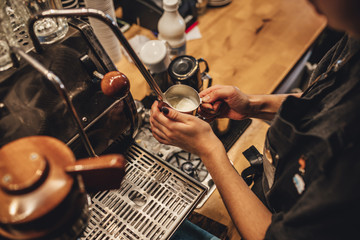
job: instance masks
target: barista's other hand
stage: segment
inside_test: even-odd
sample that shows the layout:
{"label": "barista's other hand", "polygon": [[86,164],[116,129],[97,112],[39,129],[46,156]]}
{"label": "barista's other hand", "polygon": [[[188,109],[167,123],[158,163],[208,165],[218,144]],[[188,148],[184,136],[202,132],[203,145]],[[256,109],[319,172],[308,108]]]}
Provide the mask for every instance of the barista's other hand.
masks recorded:
{"label": "barista's other hand", "polygon": [[236,86],[215,85],[211,87],[204,90],[199,94],[202,99],[202,103],[200,107],[199,114],[207,119],[218,117],[224,117],[236,120],[244,119],[249,117],[250,105],[249,100],[249,96],[240,91]]}
{"label": "barista's other hand", "polygon": [[216,136],[208,123],[194,116],[176,111],[168,107],[161,107],[158,101],[155,101],[151,108],[150,121],[153,136],[160,142],[165,144],[177,146],[200,157],[210,154],[218,147],[222,147],[222,143]]}

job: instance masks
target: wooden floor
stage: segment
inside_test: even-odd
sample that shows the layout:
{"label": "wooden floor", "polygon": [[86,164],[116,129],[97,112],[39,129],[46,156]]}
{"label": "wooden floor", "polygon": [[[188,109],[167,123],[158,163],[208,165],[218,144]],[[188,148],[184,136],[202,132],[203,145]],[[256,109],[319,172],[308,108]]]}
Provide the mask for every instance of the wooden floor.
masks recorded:
{"label": "wooden floor", "polygon": [[[187,41],[187,54],[198,58],[202,57],[208,62],[210,69],[209,73],[213,78],[213,84],[222,84],[235,85],[245,92],[252,94],[267,94],[272,92],[288,73],[319,35],[326,25],[324,18],[318,16],[308,4],[306,0],[233,0],[231,4],[224,7],[208,9],[204,16],[199,17],[199,28],[202,35],[202,39]],[[230,150],[228,154],[236,169],[240,172],[247,166],[247,162],[241,153],[253,144],[261,151],[268,125],[259,120],[253,120],[251,125]],[[195,211],[228,226],[228,237],[232,240],[241,238],[234,227],[218,192],[216,190],[202,208]],[[141,99],[150,91],[144,79],[135,66],[124,57],[117,65],[118,69],[129,77],[131,85],[131,93],[135,99]],[[125,35],[129,38],[135,34],[144,34],[150,37],[155,38],[148,32],[135,27]]]}

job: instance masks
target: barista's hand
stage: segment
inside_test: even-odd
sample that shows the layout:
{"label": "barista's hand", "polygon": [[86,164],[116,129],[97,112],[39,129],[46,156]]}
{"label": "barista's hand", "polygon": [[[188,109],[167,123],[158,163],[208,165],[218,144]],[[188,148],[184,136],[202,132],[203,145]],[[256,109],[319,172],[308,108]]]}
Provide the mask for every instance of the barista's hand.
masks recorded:
{"label": "barista's hand", "polygon": [[202,104],[200,108],[199,114],[207,119],[211,119],[217,117],[224,117],[236,120],[244,119],[249,117],[250,105],[249,96],[240,91],[236,86],[230,86],[216,85],[204,90],[199,94],[202,99]]}
{"label": "barista's hand", "polygon": [[170,108],[165,107],[159,108],[159,102],[155,101],[151,109],[151,113],[150,122],[153,135],[159,142],[166,144],[177,146],[200,157],[207,156],[216,149],[223,146],[221,142],[216,136],[208,123],[198,118],[188,114],[181,113]]}

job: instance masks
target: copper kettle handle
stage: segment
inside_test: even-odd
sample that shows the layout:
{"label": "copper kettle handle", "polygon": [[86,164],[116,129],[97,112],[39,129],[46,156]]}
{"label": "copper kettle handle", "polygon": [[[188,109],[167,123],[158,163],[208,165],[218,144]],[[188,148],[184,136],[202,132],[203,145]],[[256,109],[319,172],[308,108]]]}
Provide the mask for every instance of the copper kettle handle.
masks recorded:
{"label": "copper kettle handle", "polygon": [[82,176],[85,187],[87,191],[96,191],[119,188],[122,180],[125,175],[125,171],[126,161],[123,155],[116,154],[112,154],[108,155],[104,155],[100,157],[89,158],[83,159],[78,160],[71,165],[65,166],[65,172],[73,176],[78,174]]}

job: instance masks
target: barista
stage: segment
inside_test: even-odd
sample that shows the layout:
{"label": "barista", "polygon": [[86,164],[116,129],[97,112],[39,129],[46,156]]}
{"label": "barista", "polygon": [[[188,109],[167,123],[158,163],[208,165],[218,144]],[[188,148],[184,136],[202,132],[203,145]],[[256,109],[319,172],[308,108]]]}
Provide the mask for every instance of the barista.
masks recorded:
{"label": "barista", "polygon": [[300,95],[247,95],[234,86],[214,86],[200,93],[204,103],[200,113],[205,116],[212,116],[214,110],[224,117],[235,119],[256,118],[272,120],[265,142],[262,186],[262,190],[254,193],[232,167],[221,141],[217,138],[208,124],[198,118],[177,112],[165,107],[159,108],[158,102],[153,103],[150,121],[154,137],[162,143],[175,145],[200,156],[211,175],[234,223],[243,238],[248,239],[352,239],[360,233],[360,205],[360,193],[358,189],[360,185],[360,139],[360,110],[360,0],[311,0],[310,2],[319,13],[327,17],[329,26],[346,33],[343,39],[326,54],[311,77],[311,85]]}

